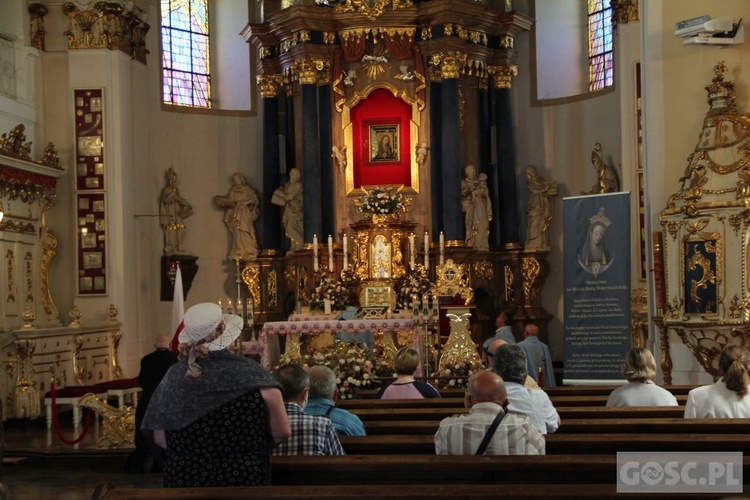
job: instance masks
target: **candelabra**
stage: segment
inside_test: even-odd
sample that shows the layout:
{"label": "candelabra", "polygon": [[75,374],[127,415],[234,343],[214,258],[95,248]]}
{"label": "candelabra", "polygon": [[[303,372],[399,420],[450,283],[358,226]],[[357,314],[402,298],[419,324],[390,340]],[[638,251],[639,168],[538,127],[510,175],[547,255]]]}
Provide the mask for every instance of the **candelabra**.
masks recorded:
{"label": "candelabra", "polygon": [[429,378],[431,374],[431,366],[432,362],[431,349],[432,345],[431,334],[433,327],[439,326],[439,317],[438,300],[436,295],[428,293],[421,294],[421,299],[416,293],[412,295],[412,306],[413,322],[422,343],[421,354],[423,363],[424,377]]}

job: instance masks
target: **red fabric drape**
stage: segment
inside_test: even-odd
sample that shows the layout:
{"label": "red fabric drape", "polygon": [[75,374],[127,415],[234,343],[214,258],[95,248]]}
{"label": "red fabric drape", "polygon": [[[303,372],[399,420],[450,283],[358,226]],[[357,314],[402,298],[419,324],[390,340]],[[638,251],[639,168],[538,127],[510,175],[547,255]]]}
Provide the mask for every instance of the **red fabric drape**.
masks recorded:
{"label": "red fabric drape", "polygon": [[412,49],[413,41],[411,36],[406,33],[393,33],[385,32],[384,37],[385,43],[388,50],[395,59],[409,59],[412,54]]}
{"label": "red fabric drape", "polygon": [[365,31],[361,32],[349,32],[341,37],[342,43],[344,61],[349,62],[355,62],[360,60],[364,54],[366,47],[366,41],[367,39]]}

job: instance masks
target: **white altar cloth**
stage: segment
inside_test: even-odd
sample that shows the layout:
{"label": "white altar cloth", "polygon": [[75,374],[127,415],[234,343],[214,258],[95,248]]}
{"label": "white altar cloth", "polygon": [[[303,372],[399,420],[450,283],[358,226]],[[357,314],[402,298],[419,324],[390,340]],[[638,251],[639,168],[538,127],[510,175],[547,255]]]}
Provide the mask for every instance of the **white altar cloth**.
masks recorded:
{"label": "white altar cloth", "polygon": [[298,339],[301,334],[313,334],[345,332],[350,333],[362,333],[382,331],[386,332],[413,331],[415,335],[415,341],[419,342],[412,317],[402,319],[374,319],[342,320],[328,319],[312,321],[296,321],[268,322],[264,324],[259,336],[259,342],[265,347],[262,359],[262,364],[267,367],[275,367],[280,360],[279,336],[294,336]]}

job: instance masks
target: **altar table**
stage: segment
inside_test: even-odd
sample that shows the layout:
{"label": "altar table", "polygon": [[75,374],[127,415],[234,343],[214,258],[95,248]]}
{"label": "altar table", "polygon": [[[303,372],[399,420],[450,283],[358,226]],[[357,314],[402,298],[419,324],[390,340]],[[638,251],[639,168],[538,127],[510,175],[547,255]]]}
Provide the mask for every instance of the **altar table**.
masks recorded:
{"label": "altar table", "polygon": [[415,346],[419,345],[418,332],[411,317],[410,318],[341,320],[329,319],[310,321],[296,321],[268,322],[264,324],[259,336],[259,342],[265,347],[262,359],[262,364],[267,367],[275,367],[278,363],[281,356],[278,337],[282,335],[287,336],[287,347],[291,343],[299,343],[301,334],[317,335],[324,333],[334,333],[345,332],[349,333],[388,332],[410,331],[414,332]]}

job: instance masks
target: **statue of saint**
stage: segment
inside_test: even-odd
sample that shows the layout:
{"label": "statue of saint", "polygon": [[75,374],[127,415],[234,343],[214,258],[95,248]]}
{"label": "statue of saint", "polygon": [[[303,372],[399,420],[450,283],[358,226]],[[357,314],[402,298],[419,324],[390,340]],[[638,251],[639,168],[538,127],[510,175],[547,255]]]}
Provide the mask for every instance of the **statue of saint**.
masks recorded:
{"label": "statue of saint", "polygon": [[527,187],[529,194],[527,206],[527,216],[528,226],[525,250],[549,250],[549,236],[548,232],[552,216],[552,206],[550,198],[557,196],[557,182],[553,180],[546,180],[541,177],[533,166],[526,167]]}
{"label": "statue of saint", "polygon": [[184,219],[192,215],[192,208],[190,204],[180,196],[177,186],[178,179],[174,170],[170,167],[166,173],[166,178],[167,184],[163,189],[160,196],[159,216],[164,235],[164,255],[177,255],[182,254],[185,252],[183,245],[186,227],[184,223]]}
{"label": "statue of saint", "polygon": [[492,210],[487,183],[487,177],[484,173],[477,175],[475,165],[468,165],[465,169],[465,177],[461,182],[462,210],[465,214],[466,244],[478,250],[489,250],[489,223],[492,219]]}
{"label": "statue of saint", "polygon": [[597,142],[594,147],[594,151],[592,151],[591,158],[592,164],[597,173],[597,182],[589,193],[582,194],[595,194],[610,193],[619,191],[619,180],[616,171],[605,163],[602,157],[602,149],[601,144]]}
{"label": "statue of saint", "polygon": [[229,260],[246,260],[255,259],[258,254],[258,244],[254,226],[254,222],[259,218],[260,213],[258,196],[254,189],[248,185],[243,175],[238,172],[232,175],[233,185],[226,196],[216,195],[215,200],[218,206],[225,209],[224,220],[233,237],[232,248],[228,256]]}
{"label": "statue of saint", "polygon": [[303,188],[300,178],[300,172],[298,168],[293,168],[289,174],[289,180],[286,184],[275,191],[272,197],[272,204],[284,207],[282,218],[282,222],[285,229],[285,234],[290,241],[291,247],[289,253],[302,249],[304,244],[303,211]]}

